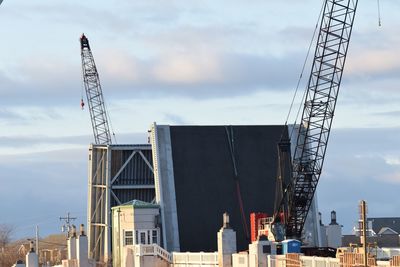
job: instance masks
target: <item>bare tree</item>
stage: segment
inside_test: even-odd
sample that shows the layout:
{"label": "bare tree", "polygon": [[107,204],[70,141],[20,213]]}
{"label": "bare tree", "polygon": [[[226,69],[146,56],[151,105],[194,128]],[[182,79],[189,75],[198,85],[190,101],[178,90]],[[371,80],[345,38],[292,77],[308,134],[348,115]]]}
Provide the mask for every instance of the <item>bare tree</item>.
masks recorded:
{"label": "bare tree", "polygon": [[13,231],[14,231],[14,227],[10,225],[6,224],[0,224],[0,248],[2,248],[6,246],[6,245],[10,243]]}
{"label": "bare tree", "polygon": [[11,241],[11,237],[14,230],[14,227],[10,225],[4,224],[0,224],[0,266],[2,267],[6,266],[10,266],[14,263],[15,259],[14,258],[16,257],[12,257],[14,253],[12,252],[10,247],[8,246]]}

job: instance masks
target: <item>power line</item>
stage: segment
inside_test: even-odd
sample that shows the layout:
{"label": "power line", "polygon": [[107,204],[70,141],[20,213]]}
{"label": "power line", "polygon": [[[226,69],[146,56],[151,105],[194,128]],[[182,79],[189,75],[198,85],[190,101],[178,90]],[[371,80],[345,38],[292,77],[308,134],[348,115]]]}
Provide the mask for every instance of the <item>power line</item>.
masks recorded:
{"label": "power line", "polygon": [[72,228],[71,222],[77,219],[76,217],[71,217],[69,212],[68,212],[66,217],[60,217],[60,221],[63,220],[64,220],[64,225],[62,227],[62,232],[66,232],[66,233],[68,237]]}

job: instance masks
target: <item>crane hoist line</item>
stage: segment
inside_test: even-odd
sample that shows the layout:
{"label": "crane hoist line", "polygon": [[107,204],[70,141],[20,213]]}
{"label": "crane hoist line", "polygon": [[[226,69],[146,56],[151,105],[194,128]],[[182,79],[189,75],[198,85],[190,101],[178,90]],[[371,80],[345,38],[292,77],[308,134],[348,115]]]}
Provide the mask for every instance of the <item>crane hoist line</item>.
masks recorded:
{"label": "crane hoist line", "polygon": [[[94,135],[95,144],[112,144],[110,128],[103,95],[99,77],[98,73],[88,40],[86,36],[83,33],[80,39],[81,49],[82,69],[84,86],[86,94],[89,111]],[[82,98],[81,103],[81,107],[84,108],[84,103]]]}

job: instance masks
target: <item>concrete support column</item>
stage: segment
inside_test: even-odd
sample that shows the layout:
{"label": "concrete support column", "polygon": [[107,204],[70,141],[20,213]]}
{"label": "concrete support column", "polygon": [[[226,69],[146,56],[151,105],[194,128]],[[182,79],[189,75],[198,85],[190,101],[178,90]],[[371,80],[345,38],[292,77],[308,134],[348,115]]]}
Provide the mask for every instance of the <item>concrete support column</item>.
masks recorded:
{"label": "concrete support column", "polygon": [[67,241],[68,255],[68,259],[70,260],[75,259],[77,258],[76,249],[76,229],[74,225],[73,224],[72,229],[70,235]]}
{"label": "concrete support column", "polygon": [[224,213],[223,218],[223,226],[219,231],[217,235],[218,245],[218,261],[219,267],[231,267],[232,265],[232,254],[236,253],[237,251],[236,238],[236,232],[232,229],[230,228],[229,223],[229,217],[228,213]]}
{"label": "concrete support column", "polygon": [[31,241],[30,251],[26,256],[26,267],[39,267],[39,263],[38,256],[35,252],[33,245],[33,242]]}
{"label": "concrete support column", "polygon": [[89,266],[88,251],[88,240],[86,235],[85,234],[84,230],[84,226],[85,225],[81,224],[80,229],[80,233],[77,239],[76,240],[76,251],[79,267],[87,267]]}

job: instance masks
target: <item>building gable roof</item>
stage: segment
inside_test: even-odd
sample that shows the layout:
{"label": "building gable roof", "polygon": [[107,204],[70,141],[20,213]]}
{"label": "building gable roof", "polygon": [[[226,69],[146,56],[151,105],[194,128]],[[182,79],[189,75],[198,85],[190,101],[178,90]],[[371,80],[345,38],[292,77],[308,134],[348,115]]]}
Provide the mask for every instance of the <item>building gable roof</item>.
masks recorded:
{"label": "building gable roof", "polygon": [[380,235],[396,234],[400,234],[389,227],[384,227],[377,233]]}
{"label": "building gable roof", "polygon": [[367,220],[372,222],[372,228],[375,233],[379,233],[382,229],[383,228],[389,228],[397,233],[400,233],[400,217],[385,217],[381,218],[367,218],[369,219]]}

